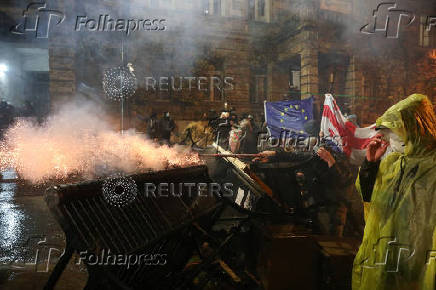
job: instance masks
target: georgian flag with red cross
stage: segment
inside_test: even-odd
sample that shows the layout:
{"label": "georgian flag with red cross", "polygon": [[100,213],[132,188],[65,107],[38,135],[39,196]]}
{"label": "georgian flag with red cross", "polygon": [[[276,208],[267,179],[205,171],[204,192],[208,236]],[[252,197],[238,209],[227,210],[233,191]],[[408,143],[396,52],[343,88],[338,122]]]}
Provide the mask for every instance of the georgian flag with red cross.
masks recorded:
{"label": "georgian flag with red cross", "polygon": [[351,163],[357,165],[361,165],[365,157],[366,147],[370,140],[376,133],[375,124],[364,128],[360,128],[344,117],[332,94],[325,94],[325,99],[323,108],[323,112],[320,129],[323,133],[325,137],[332,141],[338,146],[341,151],[349,157]]}

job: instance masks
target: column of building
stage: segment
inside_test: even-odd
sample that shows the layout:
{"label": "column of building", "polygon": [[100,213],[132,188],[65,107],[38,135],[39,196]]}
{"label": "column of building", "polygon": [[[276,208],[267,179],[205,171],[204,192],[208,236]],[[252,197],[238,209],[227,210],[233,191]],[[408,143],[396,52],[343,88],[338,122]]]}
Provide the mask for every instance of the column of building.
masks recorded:
{"label": "column of building", "polygon": [[[74,27],[70,27],[71,23],[69,21],[65,21],[62,25],[50,31],[49,38],[49,71],[50,87],[49,89],[52,108],[72,98],[76,92],[76,78],[74,64],[75,53],[74,46],[74,36],[72,37],[71,33],[74,32]],[[69,2],[62,0],[57,2],[57,8],[64,13],[74,11],[75,0]]]}

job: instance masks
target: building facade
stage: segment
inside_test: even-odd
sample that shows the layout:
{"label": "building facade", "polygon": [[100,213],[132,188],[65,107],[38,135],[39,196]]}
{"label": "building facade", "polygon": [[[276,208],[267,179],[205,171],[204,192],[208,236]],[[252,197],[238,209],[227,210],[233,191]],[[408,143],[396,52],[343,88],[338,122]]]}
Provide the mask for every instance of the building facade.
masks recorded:
{"label": "building facade", "polygon": [[[10,27],[23,21],[24,10],[30,16],[25,19],[30,23],[33,17],[42,15],[43,9],[28,6],[26,1],[9,1],[1,7],[2,25],[2,48],[20,61],[13,62],[20,73],[30,79],[13,92],[5,93],[5,98],[33,98],[32,93],[36,91],[42,95],[41,102],[48,98],[52,108],[80,94],[93,98],[103,97],[102,82],[105,71],[112,68],[130,66],[137,81],[137,90],[125,103],[127,126],[152,114],[170,111],[176,120],[197,120],[212,109],[218,112],[227,104],[239,113],[262,114],[263,102],[292,98],[315,97],[315,116],[319,119],[324,93],[333,93],[345,112],[358,115],[360,123],[369,124],[391,104],[414,92],[425,93],[435,100],[436,27],[432,26],[432,15],[436,13],[431,3],[396,3],[404,12],[396,14],[376,1],[337,0],[154,0],[121,2],[112,0],[101,0],[90,3],[81,0],[67,1],[46,2],[48,8],[61,12],[65,16],[62,23],[49,22],[50,35],[46,38],[37,38],[29,28],[20,35],[11,35]],[[119,109],[119,102],[104,100],[115,114]],[[384,19],[389,19],[390,27],[379,27]],[[152,28],[154,20],[160,20],[162,27]],[[133,30],[126,33],[127,25]]]}

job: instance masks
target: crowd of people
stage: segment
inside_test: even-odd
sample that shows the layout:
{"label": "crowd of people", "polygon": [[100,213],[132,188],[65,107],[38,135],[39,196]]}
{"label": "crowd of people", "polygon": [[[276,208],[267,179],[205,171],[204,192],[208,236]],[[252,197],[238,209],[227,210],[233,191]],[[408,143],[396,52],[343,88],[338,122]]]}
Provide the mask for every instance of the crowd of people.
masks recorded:
{"label": "crowd of people", "polygon": [[201,121],[190,122],[181,133],[177,132],[176,124],[170,116],[170,112],[164,112],[160,119],[156,113],[152,113],[147,120],[146,135],[151,139],[162,144],[167,144],[171,145],[175,143],[179,144],[190,145],[199,148],[203,148],[215,142],[225,149],[237,153],[257,153],[257,147],[258,135],[262,132],[266,133],[266,128],[263,120],[263,116],[259,116],[257,122],[252,114],[244,113],[240,117],[231,110],[222,112],[218,115],[213,111],[204,114]]}
{"label": "crowd of people", "polygon": [[225,111],[221,113],[220,117],[209,121],[209,125],[212,127],[214,132],[215,132],[217,144],[226,149],[234,153],[257,153],[257,143],[259,134],[264,130],[266,130],[260,123],[255,121],[254,116],[245,112],[240,119],[234,113]]}
{"label": "crowd of people", "polygon": [[[291,191],[298,192],[297,209],[303,212],[314,224],[314,229],[323,234],[334,234],[340,236],[344,233],[347,213],[355,214],[352,204],[357,202],[361,206],[364,201],[369,203],[365,216],[364,231],[360,247],[354,262],[352,278],[353,289],[435,289],[436,281],[436,265],[435,260],[436,242],[436,116],[431,102],[425,95],[413,94],[388,109],[376,122],[376,134],[365,147],[366,153],[365,159],[359,168],[350,166],[347,155],[337,151],[334,145],[328,142],[320,142],[320,146],[314,148],[308,165],[292,169],[279,169],[288,176],[277,176],[276,183],[289,185],[282,194],[290,196]],[[222,114],[218,127],[225,137],[216,137],[224,146],[227,142],[231,151],[250,151],[250,146],[244,147],[242,141],[249,140],[248,134],[255,131],[252,120],[248,115],[239,122],[227,114]],[[295,161],[299,151],[284,151],[281,147],[261,152],[258,162]],[[232,138],[241,140],[240,146],[233,144]],[[320,130],[305,130],[311,135],[315,135]],[[240,129],[242,133],[231,132]],[[290,186],[294,180],[296,186]],[[225,118],[229,122],[222,122]],[[321,133],[320,140],[324,138]]]}
{"label": "crowd of people", "polygon": [[[264,180],[280,197],[289,208],[295,209],[297,215],[305,219],[307,225],[319,233],[343,236],[348,216],[350,216],[349,223],[349,233],[361,236],[363,229],[363,206],[354,187],[354,179],[357,175],[357,168],[351,166],[346,157],[327,141],[320,137],[322,146],[315,147],[313,152],[288,151],[281,147],[270,148],[259,145],[259,136],[268,132],[263,115],[257,116],[256,121],[252,114],[246,113],[239,117],[231,110],[222,112],[216,116],[212,114],[204,117],[202,122],[194,122],[185,129],[180,143],[204,148],[213,142],[232,153],[255,154],[260,153],[262,157],[244,161],[252,164],[285,162],[297,159],[304,155],[313,155],[309,162],[297,167],[291,165],[287,168],[283,168],[273,174],[265,175]],[[167,112],[159,121],[154,113],[148,121],[147,129],[149,137],[163,143],[169,144],[169,136],[175,127],[174,123]],[[315,121],[309,121],[305,127],[308,137],[318,137],[319,129]],[[210,141],[204,142],[204,138]]]}
{"label": "crowd of people", "polygon": [[[304,220],[307,226],[317,233],[342,237],[344,233],[348,235],[361,236],[363,229],[363,205],[354,186],[354,182],[358,169],[351,164],[345,154],[340,151],[334,143],[326,139],[320,130],[318,121],[313,120],[305,123],[306,140],[315,140],[316,144],[309,151],[301,151],[297,148],[276,147],[262,151],[257,159],[262,162],[290,163],[288,167],[278,169],[269,178],[269,182],[274,189],[289,206],[295,208],[297,215]],[[298,160],[306,160],[303,162],[295,162]]]}

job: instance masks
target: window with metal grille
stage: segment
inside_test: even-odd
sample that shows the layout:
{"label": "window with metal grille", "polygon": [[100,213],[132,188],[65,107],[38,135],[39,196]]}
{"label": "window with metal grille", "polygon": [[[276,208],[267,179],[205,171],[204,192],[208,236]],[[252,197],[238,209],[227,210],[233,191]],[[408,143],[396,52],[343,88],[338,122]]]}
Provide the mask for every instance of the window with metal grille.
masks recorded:
{"label": "window with metal grille", "polygon": [[251,73],[252,75],[250,82],[250,102],[253,103],[261,103],[265,100],[267,99],[267,82],[266,67],[262,68],[257,67],[252,69]]}
{"label": "window with metal grille", "polygon": [[213,0],[213,14],[215,15],[219,15],[220,17],[221,13],[221,0]]}
{"label": "window with metal grille", "polygon": [[265,0],[259,0],[258,2],[258,6],[259,16],[264,17],[265,15],[265,7],[266,5]]}

